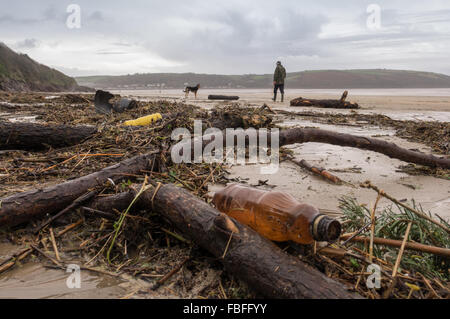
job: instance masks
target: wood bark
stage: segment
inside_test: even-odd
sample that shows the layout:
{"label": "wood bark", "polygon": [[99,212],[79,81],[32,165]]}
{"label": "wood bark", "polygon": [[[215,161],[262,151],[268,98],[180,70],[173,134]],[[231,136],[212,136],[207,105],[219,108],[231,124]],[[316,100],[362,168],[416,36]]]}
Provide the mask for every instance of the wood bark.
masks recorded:
{"label": "wood bark", "polygon": [[433,167],[450,168],[450,159],[443,157],[438,157],[431,154],[427,154],[402,148],[393,143],[388,142],[378,139],[324,130],[312,128],[296,128],[280,132],[280,145],[288,145],[296,143],[316,142],[337,145],[347,147],[353,147],[372,151],[380,153],[392,158],[398,159],[407,162]]}
{"label": "wood bark", "polygon": [[343,182],[340,178],[332,174],[325,169],[321,167],[312,165],[305,160],[303,159],[299,161],[292,159],[291,160],[291,161],[299,166],[304,168],[309,171],[335,184],[342,184]]}
{"label": "wood bark", "polygon": [[[425,245],[423,244],[412,242],[406,242],[405,247],[407,249],[419,251],[433,254],[445,257],[450,258],[450,249],[441,247]],[[402,240],[396,240],[384,238],[374,237],[373,243],[376,244],[383,245],[400,248],[402,244]],[[350,241],[358,242],[362,242],[369,243],[371,238],[362,236],[355,236]],[[346,240],[350,238],[352,234],[346,234],[341,236],[341,240]]]}
{"label": "wood bark", "polygon": [[211,100],[239,100],[239,96],[234,96],[218,95],[208,95],[208,99]]}
{"label": "wood bark", "polygon": [[8,197],[0,199],[0,226],[14,226],[32,219],[41,217],[47,214],[54,214],[68,206],[75,200],[84,194],[90,189],[104,184],[108,178],[116,181],[124,177],[122,174],[140,174],[141,170],[145,170],[151,167],[150,162],[154,153],[144,155],[140,155],[126,160],[119,163],[96,172],[61,184],[40,189],[36,189],[12,195]]}
{"label": "wood bark", "polygon": [[350,109],[358,109],[359,107],[358,103],[353,103],[345,101],[349,91],[345,91],[339,100],[331,99],[306,99],[301,97],[291,100],[290,103],[291,106],[299,106],[314,107],[327,108]]}
{"label": "wood bark", "polygon": [[95,127],[89,126],[77,126],[55,125],[47,125],[32,123],[13,123],[5,121],[0,122],[0,149],[40,150],[49,146],[56,148],[63,147],[77,144],[93,135],[97,131]]}
{"label": "wood bark", "polygon": [[[199,246],[207,250],[221,261],[229,272],[247,283],[254,289],[264,296],[270,298],[315,298],[337,299],[362,298],[358,295],[347,291],[344,285],[329,278],[317,270],[307,265],[300,260],[284,252],[270,241],[264,238],[248,227],[221,213],[197,197],[178,187],[170,184],[161,186],[156,193],[153,187],[142,194],[137,204],[141,208],[156,211]],[[123,201],[119,206],[124,207],[128,205],[131,197],[128,193],[99,198],[94,205],[108,211]],[[134,188],[138,190],[139,186]]]}

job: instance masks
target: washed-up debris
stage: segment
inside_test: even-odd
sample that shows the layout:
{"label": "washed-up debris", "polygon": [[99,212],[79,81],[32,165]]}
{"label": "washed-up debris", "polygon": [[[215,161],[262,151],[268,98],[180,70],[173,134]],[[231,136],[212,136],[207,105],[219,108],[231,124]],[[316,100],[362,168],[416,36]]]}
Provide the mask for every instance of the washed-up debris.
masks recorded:
{"label": "washed-up debris", "polygon": [[405,165],[400,165],[396,172],[401,172],[406,173],[410,175],[430,175],[439,178],[450,180],[450,171],[449,169],[437,168],[427,167],[419,165],[411,164],[407,164]]}
{"label": "washed-up debris", "polygon": [[236,103],[223,106],[217,106],[211,110],[211,119],[210,121],[212,126],[220,129],[233,128],[239,127],[245,129],[252,127],[253,128],[268,128],[273,127],[272,121],[273,117],[269,109],[263,108],[254,108],[244,107]]}
{"label": "washed-up debris", "polygon": [[335,184],[341,184],[345,183],[343,180],[338,177],[332,174],[325,169],[321,167],[312,165],[305,160],[303,159],[299,161],[296,160],[292,158],[289,160],[296,164],[317,175]]}
{"label": "washed-up debris", "polygon": [[[354,198],[344,197],[340,201],[340,208],[344,214],[343,219],[344,228],[347,233],[342,236],[349,249],[369,256],[368,246],[373,244],[373,261],[380,267],[383,278],[380,282],[380,288],[369,293],[376,293],[373,298],[387,297],[404,298],[435,298],[440,299],[450,297],[450,290],[447,284],[450,278],[449,267],[450,238],[444,229],[422,217],[425,213],[414,202],[407,207],[422,211],[419,215],[404,207],[396,205],[387,207],[377,214],[374,223],[373,231],[366,228],[367,224],[371,224],[371,212],[366,206],[359,204]],[[359,278],[354,278],[358,291],[362,292],[364,282],[370,274],[364,272],[363,264],[355,263],[353,270],[360,272]],[[414,284],[420,289],[411,295],[409,284]],[[449,226],[448,222],[441,220],[445,227]]]}
{"label": "washed-up debris", "polygon": [[124,125],[129,126],[142,126],[149,125],[163,119],[160,113],[155,113],[150,115],[149,115],[133,120],[129,120],[124,122]]}
{"label": "washed-up debris", "polygon": [[239,96],[234,96],[218,95],[208,95],[208,99],[211,100],[239,100]]}
{"label": "washed-up debris", "polygon": [[349,109],[358,109],[359,107],[358,103],[347,102],[346,99],[349,91],[344,91],[343,95],[339,100],[325,99],[309,99],[301,97],[294,99],[290,101],[290,106],[296,106],[313,107],[326,108]]}
{"label": "washed-up debris", "polygon": [[25,150],[41,150],[50,147],[61,147],[75,145],[92,136],[97,131],[95,127],[91,126],[78,126],[56,125],[47,125],[32,123],[13,123],[6,121],[0,122],[0,150],[14,150],[18,149]]}
{"label": "washed-up debris", "polygon": [[97,90],[94,98],[95,108],[98,113],[105,114],[111,114],[113,111],[118,113],[122,113],[128,109],[132,109],[138,107],[137,101],[125,98],[119,100],[114,102],[114,104],[110,103],[110,100],[115,96],[108,91]]}
{"label": "washed-up debris", "polygon": [[138,104],[136,100],[129,99],[125,98],[122,98],[117,102],[113,104],[113,108],[115,112],[121,113],[128,109],[132,109],[138,107]]}
{"label": "washed-up debris", "polygon": [[325,241],[332,242],[338,239],[340,234],[341,228],[339,221],[330,217],[320,213],[316,207],[305,203],[301,203],[291,195],[284,192],[276,191],[267,191],[246,186],[242,184],[231,184],[223,189],[215,193],[213,198],[213,202],[217,209],[245,225],[247,225],[268,239],[279,242],[288,241],[296,242],[302,244],[311,244],[315,241]]}
{"label": "washed-up debris", "polygon": [[91,103],[91,100],[86,97],[76,94],[64,94],[64,95],[52,97],[54,99],[58,100],[62,100],[66,103],[74,104],[85,103]]}
{"label": "washed-up debris", "polygon": [[348,114],[332,113],[306,112],[298,112],[300,113],[281,111],[277,112],[292,116],[296,116],[305,117],[314,122],[329,124],[341,124],[363,126],[357,123],[364,123],[368,125],[375,125],[384,128],[392,128],[396,129],[396,135],[411,141],[422,143],[433,148],[433,151],[442,154],[450,155],[450,122],[426,121],[396,120],[382,114],[365,114],[354,111]]}

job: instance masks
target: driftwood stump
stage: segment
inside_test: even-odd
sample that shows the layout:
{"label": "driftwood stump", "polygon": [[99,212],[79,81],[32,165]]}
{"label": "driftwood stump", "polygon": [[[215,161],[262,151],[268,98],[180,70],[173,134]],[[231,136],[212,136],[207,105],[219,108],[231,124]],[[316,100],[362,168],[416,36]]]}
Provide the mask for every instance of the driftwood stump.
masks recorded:
{"label": "driftwood stump", "polygon": [[40,150],[50,146],[56,148],[69,146],[77,144],[93,135],[97,130],[95,127],[89,126],[48,125],[32,123],[14,123],[3,121],[0,124],[0,149]]}

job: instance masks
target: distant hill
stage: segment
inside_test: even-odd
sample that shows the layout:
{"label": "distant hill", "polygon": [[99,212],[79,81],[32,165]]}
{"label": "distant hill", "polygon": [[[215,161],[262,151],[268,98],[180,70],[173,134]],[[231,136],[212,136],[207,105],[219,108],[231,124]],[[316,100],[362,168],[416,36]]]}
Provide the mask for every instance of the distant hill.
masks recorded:
{"label": "distant hill", "polygon": [[50,92],[69,91],[85,91],[89,88],[80,87],[75,80],[54,69],[50,68],[31,59],[28,55],[16,53],[4,44],[0,42],[0,91],[46,91]]}
{"label": "distant hill", "polygon": [[[345,89],[356,88],[450,88],[450,76],[436,73],[398,70],[376,69],[360,69],[356,70],[326,70],[308,71],[287,73],[286,86],[291,88]],[[146,74],[138,74],[118,76],[98,76],[76,77],[77,82],[81,85],[98,88],[111,89],[130,89],[157,88],[159,83],[164,83],[164,88],[183,88],[186,82],[192,85],[200,83],[203,88],[268,88],[272,86],[272,74],[254,75],[225,75],[182,73],[148,73]]]}

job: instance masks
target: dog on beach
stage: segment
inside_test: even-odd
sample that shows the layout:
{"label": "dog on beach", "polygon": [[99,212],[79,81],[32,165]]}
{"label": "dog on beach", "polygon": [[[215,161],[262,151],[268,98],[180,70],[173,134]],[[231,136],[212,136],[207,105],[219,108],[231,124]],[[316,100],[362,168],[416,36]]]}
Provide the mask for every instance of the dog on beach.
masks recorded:
{"label": "dog on beach", "polygon": [[185,92],[185,98],[187,98],[190,92],[193,92],[195,96],[196,99],[197,97],[197,91],[199,90],[200,86],[200,84],[195,85],[197,86],[186,86],[185,90],[182,92]]}

